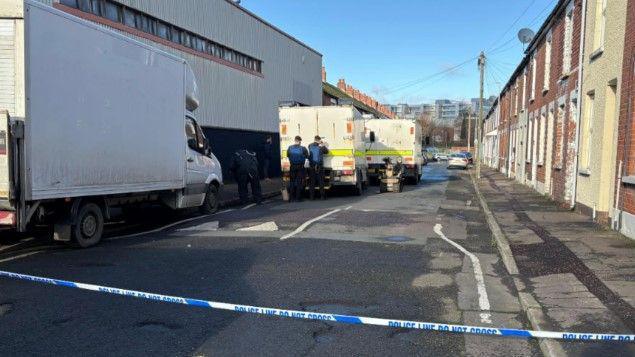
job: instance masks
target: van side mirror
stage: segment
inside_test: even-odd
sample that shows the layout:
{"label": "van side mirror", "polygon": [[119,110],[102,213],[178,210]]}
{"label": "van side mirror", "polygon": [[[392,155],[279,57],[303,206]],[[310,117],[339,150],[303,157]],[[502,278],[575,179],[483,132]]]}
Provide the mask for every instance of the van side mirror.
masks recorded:
{"label": "van side mirror", "polygon": [[204,154],[207,156],[211,156],[212,150],[211,151],[211,146],[207,138],[205,138],[204,141]]}
{"label": "van side mirror", "polygon": [[374,131],[370,131],[369,136],[370,143],[371,142],[375,142],[376,140],[375,133]]}

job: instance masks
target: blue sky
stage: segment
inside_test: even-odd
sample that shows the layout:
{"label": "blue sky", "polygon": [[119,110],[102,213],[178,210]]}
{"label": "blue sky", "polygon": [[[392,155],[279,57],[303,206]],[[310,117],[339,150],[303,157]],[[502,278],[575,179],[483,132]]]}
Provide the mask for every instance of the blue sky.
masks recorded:
{"label": "blue sky", "polygon": [[556,4],[557,0],[359,0],[322,0],[318,1],[300,0],[243,0],[242,5],[322,53],[328,76],[328,82],[335,84],[339,77],[383,102],[406,102],[412,104],[432,101],[437,98],[464,99],[478,96],[478,71],[475,59],[435,77],[429,77],[477,56],[484,49],[489,61],[486,89],[486,95],[496,95],[522,57],[523,48],[515,35],[521,27],[529,27],[536,31]]}

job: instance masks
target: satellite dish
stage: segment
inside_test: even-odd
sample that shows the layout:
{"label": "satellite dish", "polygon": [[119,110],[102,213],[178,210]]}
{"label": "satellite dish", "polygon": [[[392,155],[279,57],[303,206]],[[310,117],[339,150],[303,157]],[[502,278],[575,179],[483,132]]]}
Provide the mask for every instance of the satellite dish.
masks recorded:
{"label": "satellite dish", "polygon": [[528,43],[531,42],[535,35],[534,31],[528,28],[522,28],[518,33],[518,37],[520,41],[523,45]]}

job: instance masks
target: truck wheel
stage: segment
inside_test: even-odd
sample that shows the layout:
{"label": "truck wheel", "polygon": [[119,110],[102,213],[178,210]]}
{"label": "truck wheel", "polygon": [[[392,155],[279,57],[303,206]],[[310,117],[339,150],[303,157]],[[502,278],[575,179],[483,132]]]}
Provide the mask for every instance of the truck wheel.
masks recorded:
{"label": "truck wheel", "polygon": [[218,188],[213,184],[208,185],[208,190],[206,194],[204,203],[200,208],[201,213],[206,214],[212,214],[218,211],[219,205],[219,197]]}
{"label": "truck wheel", "polygon": [[356,174],[356,184],[354,193],[356,196],[360,196],[363,195],[363,189],[362,176],[358,171]]}
{"label": "truck wheel", "polygon": [[104,227],[104,217],[101,209],[97,204],[90,202],[82,205],[77,214],[76,223],[71,228],[72,240],[74,245],[81,248],[87,248],[96,245],[101,240]]}

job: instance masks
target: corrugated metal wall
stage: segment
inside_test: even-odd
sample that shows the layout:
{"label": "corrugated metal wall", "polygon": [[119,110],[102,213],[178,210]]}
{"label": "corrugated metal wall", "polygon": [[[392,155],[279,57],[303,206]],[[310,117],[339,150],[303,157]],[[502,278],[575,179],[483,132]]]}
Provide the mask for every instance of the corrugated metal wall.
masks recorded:
{"label": "corrugated metal wall", "polygon": [[[154,43],[151,44],[185,58],[190,64],[197,78],[201,94],[201,107],[195,112],[199,121],[203,126],[273,132],[278,132],[278,102],[293,100],[310,105],[320,105],[322,93],[321,72],[322,60],[321,56],[224,0],[118,0],[118,2],[138,9],[151,15],[201,35],[263,61],[263,78],[237,70],[209,60]],[[51,5],[52,0],[37,0]],[[144,39],[139,40],[146,42],[151,42]]]}
{"label": "corrugated metal wall", "polygon": [[15,21],[12,19],[4,19],[0,21],[0,108],[9,110],[10,115],[15,115]]}

